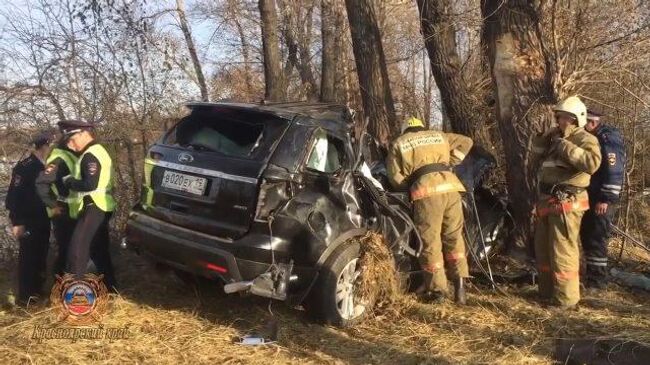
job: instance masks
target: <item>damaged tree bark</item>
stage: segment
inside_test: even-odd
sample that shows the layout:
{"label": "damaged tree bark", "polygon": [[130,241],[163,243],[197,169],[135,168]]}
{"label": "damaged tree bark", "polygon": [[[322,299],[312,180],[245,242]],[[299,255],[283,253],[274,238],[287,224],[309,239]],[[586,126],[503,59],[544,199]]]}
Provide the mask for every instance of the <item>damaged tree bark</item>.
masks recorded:
{"label": "damaged tree bark", "polygon": [[532,251],[532,234],[533,221],[532,212],[536,196],[535,168],[530,160],[531,140],[533,136],[550,126],[552,116],[551,107],[556,101],[555,92],[547,76],[548,66],[542,51],[542,41],[536,27],[539,9],[527,0],[487,0],[482,3],[483,25],[482,41],[486,49],[490,65],[493,92],[496,99],[496,112],[499,130],[504,148],[506,164],[506,176],[509,198],[515,223],[515,231],[510,241],[519,247],[527,247]]}

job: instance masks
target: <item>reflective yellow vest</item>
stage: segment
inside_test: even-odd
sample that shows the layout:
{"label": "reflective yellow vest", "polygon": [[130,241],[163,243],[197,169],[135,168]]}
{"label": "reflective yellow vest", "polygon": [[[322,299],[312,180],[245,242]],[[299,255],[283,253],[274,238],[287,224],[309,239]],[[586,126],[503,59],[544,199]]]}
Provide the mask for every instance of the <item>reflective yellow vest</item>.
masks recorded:
{"label": "reflective yellow vest", "polygon": [[[54,148],[51,152],[46,161],[46,166],[54,162],[57,158],[61,158],[70,172],[70,175],[74,176],[77,162],[77,157],[72,152],[58,148]],[[77,206],[80,202],[71,191],[67,197],[61,197],[59,192],[55,184],[51,184],[50,188],[56,197],[58,201],[65,202],[69,206],[68,213],[71,218],[76,218],[79,210]],[[46,212],[51,219],[53,215],[52,209],[48,207]]]}
{"label": "reflective yellow vest", "polygon": [[[104,212],[112,212],[115,208],[115,201],[112,195],[113,181],[113,175],[112,159],[104,147],[99,144],[94,144],[83,153],[79,158],[76,165],[74,176],[76,180],[81,178],[81,162],[86,154],[91,154],[99,161],[100,167],[100,175],[98,184],[95,190],[86,192],[75,192],[81,203],[86,195],[90,197],[96,206]],[[79,214],[83,208],[83,203],[77,207]]]}

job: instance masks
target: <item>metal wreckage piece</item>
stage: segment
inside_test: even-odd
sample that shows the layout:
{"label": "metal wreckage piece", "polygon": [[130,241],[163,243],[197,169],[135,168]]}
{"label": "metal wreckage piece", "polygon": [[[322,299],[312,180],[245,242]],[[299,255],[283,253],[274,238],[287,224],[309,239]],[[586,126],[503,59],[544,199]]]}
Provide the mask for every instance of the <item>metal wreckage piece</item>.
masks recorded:
{"label": "metal wreckage piece", "polygon": [[639,240],[635,238],[615,225],[610,223],[610,226],[614,232],[625,238],[629,240],[637,246],[642,249],[649,253],[650,253],[650,247],[644,244]]}

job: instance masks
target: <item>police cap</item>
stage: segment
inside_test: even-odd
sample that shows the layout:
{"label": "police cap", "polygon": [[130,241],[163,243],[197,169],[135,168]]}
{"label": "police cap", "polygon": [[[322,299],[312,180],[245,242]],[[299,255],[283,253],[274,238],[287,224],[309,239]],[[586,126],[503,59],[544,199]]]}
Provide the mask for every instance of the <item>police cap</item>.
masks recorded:
{"label": "police cap", "polygon": [[587,118],[588,120],[599,121],[603,114],[602,114],[590,109],[588,109],[587,112]]}
{"label": "police cap", "polygon": [[57,123],[61,132],[63,133],[64,137],[68,137],[83,130],[88,130],[94,128],[93,124],[87,121],[81,120],[64,120]]}

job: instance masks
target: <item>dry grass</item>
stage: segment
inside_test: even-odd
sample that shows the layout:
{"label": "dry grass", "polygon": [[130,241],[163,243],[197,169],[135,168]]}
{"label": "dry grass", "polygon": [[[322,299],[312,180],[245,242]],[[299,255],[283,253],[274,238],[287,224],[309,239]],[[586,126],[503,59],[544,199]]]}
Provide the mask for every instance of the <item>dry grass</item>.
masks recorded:
{"label": "dry grass", "polygon": [[268,301],[257,298],[220,295],[216,286],[187,287],[172,274],[154,272],[152,267],[130,253],[119,252],[117,260],[123,292],[111,301],[112,309],[103,322],[104,327],[129,327],[130,338],[111,342],[107,340],[82,340],[72,343],[68,340],[48,340],[38,343],[30,338],[34,327],[51,325],[54,318],[50,309],[39,307],[26,311],[7,310],[0,313],[0,363],[64,363],[69,364],[125,362],[167,364],[190,363],[280,364],[285,363],[316,364],[457,364],[551,364],[555,340],[559,338],[619,337],[650,344],[650,295],[646,293],[632,293],[615,285],[598,297],[586,296],[580,309],[575,313],[543,308],[536,302],[534,287],[506,288],[507,296],[473,287],[466,307],[458,308],[449,303],[436,306],[420,304],[410,297],[398,297],[387,308],[353,329],[341,330],[311,324],[300,311],[286,308],[279,303],[273,305],[273,313],[280,326],[280,337],[277,344],[257,347],[246,347],[233,343],[235,337],[260,329],[272,317],[267,309]]}

